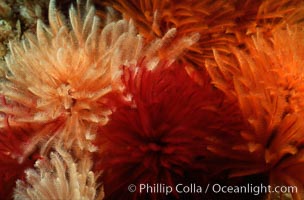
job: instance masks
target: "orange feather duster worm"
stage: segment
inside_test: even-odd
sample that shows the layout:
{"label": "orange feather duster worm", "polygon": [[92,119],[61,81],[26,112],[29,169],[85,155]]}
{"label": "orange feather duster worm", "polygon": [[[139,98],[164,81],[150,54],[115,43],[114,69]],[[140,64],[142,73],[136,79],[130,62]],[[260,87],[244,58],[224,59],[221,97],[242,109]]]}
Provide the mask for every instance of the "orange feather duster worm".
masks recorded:
{"label": "orange feather duster worm", "polygon": [[[230,155],[234,164],[231,168],[231,176],[241,176],[268,172],[270,176],[271,184],[275,184],[296,185],[300,191],[292,194],[295,199],[302,199],[301,193],[303,190],[303,179],[304,175],[300,170],[296,174],[292,171],[299,169],[303,164],[301,158],[303,147],[304,137],[303,104],[304,96],[303,92],[304,84],[303,77],[304,45],[304,39],[303,28],[299,27],[285,28],[287,29],[277,30],[269,37],[258,31],[256,35],[246,41],[248,48],[247,53],[235,47],[230,47],[234,57],[229,57],[221,55],[216,51],[214,52],[218,67],[216,67],[208,62],[206,66],[215,85],[228,95],[229,99],[237,103],[244,119],[245,128],[239,131],[238,137],[244,140],[239,144],[236,139],[228,149],[223,145],[217,145],[212,151],[222,156]],[[224,155],[220,152],[226,152]]]}
{"label": "orange feather duster worm", "polygon": [[230,53],[227,48],[227,44],[239,45],[243,45],[243,39],[248,34],[254,33],[257,27],[265,27],[265,31],[273,30],[286,22],[292,24],[300,22],[303,18],[303,2],[299,0],[272,1],[254,0],[212,1],[212,0],[195,1],[191,0],[182,1],[158,0],[135,0],[127,1],[123,0],[105,1],[95,0],[94,3],[98,5],[108,5],[121,13],[125,18],[134,20],[139,31],[147,41],[163,36],[169,29],[174,28],[178,29],[178,36],[196,32],[200,34],[200,40],[189,48],[187,52],[179,58],[188,64],[203,68],[205,60],[213,57],[212,48],[216,48],[220,52]]}

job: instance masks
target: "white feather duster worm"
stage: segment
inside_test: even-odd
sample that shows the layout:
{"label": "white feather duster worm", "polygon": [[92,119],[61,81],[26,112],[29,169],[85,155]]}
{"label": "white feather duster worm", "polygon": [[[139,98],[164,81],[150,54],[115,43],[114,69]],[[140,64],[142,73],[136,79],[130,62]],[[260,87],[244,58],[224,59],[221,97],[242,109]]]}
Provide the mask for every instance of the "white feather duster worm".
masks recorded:
{"label": "white feather duster worm", "polygon": [[44,158],[35,162],[36,169],[30,169],[26,170],[26,182],[18,180],[14,195],[14,200],[65,200],[69,199],[78,200],[84,200],[103,199],[102,187],[98,193],[96,182],[96,177],[91,170],[92,164],[90,157],[86,153],[81,160],[73,160],[72,155],[62,148],[57,146],[54,151],[51,152],[49,158]]}

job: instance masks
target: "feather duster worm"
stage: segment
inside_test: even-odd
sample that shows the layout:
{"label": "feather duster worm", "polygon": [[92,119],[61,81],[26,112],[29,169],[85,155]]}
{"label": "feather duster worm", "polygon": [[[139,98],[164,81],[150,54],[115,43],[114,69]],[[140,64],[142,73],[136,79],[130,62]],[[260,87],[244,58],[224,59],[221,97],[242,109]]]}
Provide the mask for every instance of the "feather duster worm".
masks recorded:
{"label": "feather duster worm", "polygon": [[[130,99],[130,103],[119,106],[107,125],[100,127],[96,141],[96,146],[100,147],[96,161],[96,169],[104,172],[101,179],[104,184],[106,199],[161,199],[165,198],[164,194],[137,193],[133,194],[126,190],[130,183],[138,185],[144,183],[151,185],[161,183],[175,187],[176,183],[184,183],[196,180],[202,183],[208,169],[203,161],[207,155],[205,139],[224,126],[225,117],[221,118],[218,110],[222,104],[222,93],[208,85],[202,90],[201,86],[197,85],[187,74],[183,67],[176,63],[169,64],[162,61],[154,70],[149,70],[146,62],[142,61],[135,66],[124,69],[123,80],[125,84],[125,93]],[[230,119],[230,115],[226,113],[226,120]]]}
{"label": "feather duster worm", "polygon": [[[43,138],[50,135],[59,136],[68,149],[75,144],[81,149],[85,148],[94,151],[94,147],[89,144],[93,137],[95,125],[106,124],[112,109],[107,105],[109,101],[107,96],[121,90],[119,78],[121,73],[119,66],[134,62],[144,54],[150,61],[151,67],[157,64],[157,58],[154,58],[158,49],[174,38],[176,30],[172,29],[161,39],[156,40],[145,46],[142,42],[142,38],[137,33],[131,22],[121,21],[110,23],[101,30],[99,26],[99,20],[94,14],[94,8],[87,4],[84,13],[71,6],[70,13],[70,26],[64,22],[63,16],[54,9],[55,2],[51,0],[49,10],[49,19],[50,27],[45,26],[42,22],[38,21],[36,36],[27,34],[24,41],[20,43],[10,42],[11,55],[6,58],[8,68],[6,78],[1,84],[1,93],[7,103],[3,104],[0,109],[5,116],[7,127],[25,127],[29,125],[37,129],[28,133],[31,137],[30,145],[25,149],[26,153]],[[174,59],[185,47],[190,45],[197,40],[198,36],[194,34],[179,40],[179,48],[171,51],[168,59]]]}
{"label": "feather duster worm", "polygon": [[[15,127],[13,128],[8,125],[8,120],[7,115],[1,114],[1,125],[2,127],[0,131],[0,192],[0,197],[4,200],[11,199],[16,180],[24,178],[24,171],[25,169],[34,165],[35,159],[39,157],[36,151],[31,153],[27,158],[22,158],[23,153],[23,148],[29,141],[29,132],[34,130],[27,126],[21,127]],[[2,98],[2,104],[6,104],[5,98]]]}
{"label": "feather duster worm", "polygon": [[[201,66],[206,58],[212,57],[211,46],[222,47],[229,39],[229,37],[223,37],[226,28],[233,25],[230,19],[234,12],[233,7],[226,2],[222,1],[195,1],[189,0],[181,2],[182,1],[164,1],[160,0],[150,1],[146,1],[142,0],[138,1],[134,0],[130,1],[118,0],[105,2],[96,0],[95,4],[106,4],[121,12],[125,18],[134,20],[135,24],[139,31],[148,42],[155,38],[162,37],[170,29],[175,27],[178,31],[178,37],[182,37],[190,33],[200,33],[201,37],[199,42],[188,48],[187,53],[181,58],[185,58],[188,64],[194,64]],[[167,51],[159,52],[161,57],[165,58],[165,55],[161,55]]]}
{"label": "feather duster worm", "polygon": [[179,58],[183,60],[189,65],[193,65],[197,67],[204,67],[204,63],[206,59],[213,58],[212,47],[223,53],[229,53],[227,45],[231,44],[236,45],[243,45],[243,41],[247,34],[254,33],[257,27],[267,27],[268,31],[280,26],[286,22],[292,24],[300,22],[304,17],[302,13],[304,6],[302,0],[287,0],[279,2],[275,0],[268,1],[258,0],[248,0],[214,1],[206,0],[198,1],[188,0],[184,1],[154,0],[149,1],[143,0],[133,0],[129,1],[123,0],[105,1],[95,0],[94,2],[99,5],[108,5],[119,11],[127,19],[133,19],[139,31],[147,41],[163,36],[169,29],[176,28],[179,36],[195,32],[200,33],[201,36],[199,42],[188,48],[187,52]]}
{"label": "feather duster worm", "polygon": [[286,0],[282,1],[268,0],[269,1],[261,0],[256,1],[252,0],[234,0],[230,2],[234,5],[235,11],[236,12],[234,22],[235,20],[235,25],[232,30],[228,30],[228,32],[232,32],[238,39],[239,42],[243,42],[242,37],[246,39],[246,35],[250,35],[256,33],[258,27],[260,32],[262,27],[262,31],[267,34],[270,34],[272,30],[281,28],[287,24],[297,24],[302,22],[304,16],[303,13],[304,6],[303,1],[299,0]]}
{"label": "feather duster worm", "polygon": [[84,154],[81,160],[74,160],[72,155],[62,148],[57,145],[54,151],[51,152],[49,158],[44,158],[35,162],[35,166],[37,170],[31,169],[26,170],[26,182],[18,180],[17,182],[17,186],[14,193],[14,199],[16,200],[45,199],[43,200],[52,199],[76,199],[99,200],[103,199],[103,193],[98,194],[97,190],[96,177],[91,170],[92,162],[88,154]]}
{"label": "feather duster worm", "polygon": [[[303,190],[303,178],[304,174],[300,171],[296,174],[291,170],[300,168],[303,165],[301,157],[303,149],[304,136],[303,109],[304,96],[303,91],[304,86],[303,77],[303,67],[304,37],[302,28],[287,28],[287,30],[278,30],[274,32],[270,38],[265,36],[260,32],[246,43],[249,49],[248,54],[234,47],[230,47],[235,58],[220,55],[215,50],[215,57],[218,67],[215,67],[207,61],[207,68],[212,78],[214,84],[228,95],[229,99],[238,103],[246,128],[240,130],[240,134],[235,136],[243,139],[242,143],[235,142],[231,144],[231,148],[221,148],[225,145],[217,145],[209,150],[224,157],[230,155],[235,165],[231,166],[231,176],[241,176],[266,172],[270,174],[271,184],[276,184],[275,180],[282,184],[298,186],[299,192],[292,194],[295,199],[299,200],[303,198],[302,194]],[[225,144],[225,140],[221,143]]]}
{"label": "feather duster worm", "polygon": [[[37,30],[37,36],[27,35],[25,40],[20,43],[10,43],[11,55],[6,59],[9,70],[7,74],[7,81],[1,84],[1,92],[9,103],[9,106],[2,106],[1,110],[8,118],[8,124],[12,127],[19,126],[24,126],[24,124],[39,124],[44,127],[33,133],[33,138],[38,141],[30,141],[34,145],[43,137],[49,134],[63,133],[60,136],[67,146],[71,146],[75,141],[80,148],[84,148],[93,149],[85,140],[90,139],[92,130],[92,124],[100,123],[104,125],[107,121],[107,116],[111,113],[110,109],[105,106],[106,98],[104,98],[110,91],[118,89],[119,85],[113,85],[113,81],[119,72],[119,70],[111,65],[114,61],[113,57],[115,45],[119,45],[119,39],[122,33],[112,30],[118,27],[122,28],[123,24],[112,24],[101,33],[98,26],[99,22],[98,18],[94,17],[94,9],[87,4],[85,15],[83,16],[72,7],[70,10],[70,19],[72,30],[65,24],[60,13],[55,10],[54,6],[55,2],[51,0],[49,10],[49,19],[50,27],[46,27],[42,22],[38,21]],[[122,56],[116,53],[116,61]]]}
{"label": "feather duster worm", "polygon": [[13,190],[15,186],[17,178],[18,179],[24,179],[25,175],[24,170],[33,166],[36,159],[35,155],[31,156],[27,159],[22,162],[24,163],[20,163],[15,159],[7,155],[1,155],[0,158],[0,195],[2,200],[11,200],[13,195]]}

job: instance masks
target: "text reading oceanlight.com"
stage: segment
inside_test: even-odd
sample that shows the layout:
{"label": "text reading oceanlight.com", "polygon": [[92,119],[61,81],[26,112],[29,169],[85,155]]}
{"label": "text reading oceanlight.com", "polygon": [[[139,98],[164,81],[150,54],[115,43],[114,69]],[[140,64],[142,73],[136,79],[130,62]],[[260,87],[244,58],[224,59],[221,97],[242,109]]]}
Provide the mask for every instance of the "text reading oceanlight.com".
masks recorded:
{"label": "text reading oceanlight.com", "polygon": [[178,184],[174,186],[159,183],[157,184],[140,184],[137,186],[131,183],[128,188],[129,192],[134,192],[138,190],[140,193],[153,194],[161,194],[168,195],[174,192],[186,194],[201,194],[210,192],[217,193],[224,193],[230,194],[228,193],[241,194],[251,194],[256,195],[270,193],[297,193],[298,190],[296,186],[280,186],[262,185],[264,184],[257,185],[249,184],[241,186],[230,186],[218,184],[208,184],[205,186],[198,185],[194,183],[185,185],[183,184]]}

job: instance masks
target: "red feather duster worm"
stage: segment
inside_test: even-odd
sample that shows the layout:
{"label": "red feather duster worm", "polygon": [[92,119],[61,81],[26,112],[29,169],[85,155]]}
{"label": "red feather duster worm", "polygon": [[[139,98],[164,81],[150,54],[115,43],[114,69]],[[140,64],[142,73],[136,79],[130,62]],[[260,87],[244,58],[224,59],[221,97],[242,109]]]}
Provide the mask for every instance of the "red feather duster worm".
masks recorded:
{"label": "red feather duster worm", "polygon": [[25,127],[13,129],[7,126],[7,127],[0,130],[0,189],[0,197],[4,200],[8,199],[12,199],[13,191],[17,179],[22,179],[25,177],[24,170],[33,166],[36,159],[39,158],[38,153],[34,152],[26,158],[22,160],[19,159],[22,154],[23,156],[23,147],[28,141],[28,135]]}
{"label": "red feather duster worm", "polygon": [[26,158],[22,156],[28,152],[24,152],[24,148],[27,146],[30,141],[30,137],[31,133],[36,129],[28,124],[24,124],[24,126],[15,126],[9,123],[9,119],[11,116],[12,112],[3,113],[3,108],[7,108],[13,111],[13,105],[6,101],[6,99],[2,96],[0,105],[2,108],[2,112],[0,112],[0,162],[0,197],[4,200],[8,199],[12,199],[13,195],[13,190],[17,179],[22,179],[25,177],[24,170],[28,168],[33,167],[35,160],[39,158],[39,154],[35,149],[31,149],[30,155],[28,154]]}
{"label": "red feather duster worm", "polygon": [[36,160],[35,156],[34,158],[30,158],[26,160],[22,163],[21,164],[14,159],[9,156],[1,155],[0,168],[0,186],[1,190],[0,191],[0,195],[2,200],[11,200],[13,196],[13,191],[16,184],[16,180],[21,179],[21,180],[25,178],[25,174],[24,171],[28,168],[30,168],[34,166],[34,161]]}
{"label": "red feather duster worm", "polygon": [[145,61],[124,70],[123,79],[126,94],[131,102],[119,106],[106,126],[100,127],[95,141],[100,150],[96,158],[96,170],[103,170],[102,181],[104,185],[106,199],[135,199],[139,198],[150,199],[158,199],[165,198],[164,194],[149,194],[144,192],[132,194],[127,189],[129,184],[134,184],[138,186],[145,183],[150,185],[162,183],[174,187],[178,183],[188,183],[192,181],[202,183],[207,174],[208,168],[204,161],[208,157],[205,142],[212,133],[224,128],[225,119],[218,116],[222,114],[217,110],[223,105],[223,94],[209,84],[203,88],[195,83],[187,74],[183,67],[176,62],[169,65],[165,62],[161,62],[154,70],[148,70]]}
{"label": "red feather duster worm", "polygon": [[230,47],[234,57],[227,57],[219,54],[215,50],[215,58],[219,67],[214,67],[207,62],[207,67],[215,85],[227,94],[228,98],[232,101],[237,102],[239,109],[244,120],[244,126],[235,137],[244,139],[240,144],[237,140],[230,144],[230,148],[224,145],[226,140],[222,140],[222,145],[218,145],[208,149],[223,157],[229,157],[234,164],[230,166],[230,176],[241,176],[266,173],[270,175],[270,183],[273,185],[280,184],[294,186],[298,186],[298,192],[291,193],[293,197],[298,200],[303,199],[303,180],[304,175],[301,170],[296,173],[294,171],[303,167],[303,160],[301,157],[303,154],[304,135],[303,108],[304,96],[303,92],[304,84],[303,78],[304,54],[304,39],[303,30],[300,26],[274,31],[270,37],[258,32],[257,35],[247,40],[246,44],[250,52],[245,52],[235,47]]}

